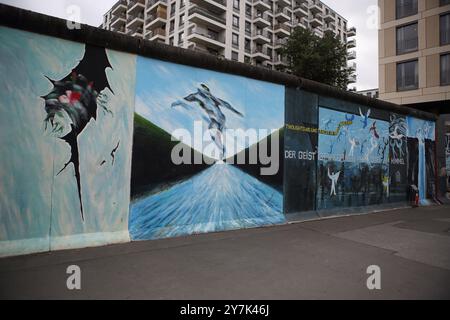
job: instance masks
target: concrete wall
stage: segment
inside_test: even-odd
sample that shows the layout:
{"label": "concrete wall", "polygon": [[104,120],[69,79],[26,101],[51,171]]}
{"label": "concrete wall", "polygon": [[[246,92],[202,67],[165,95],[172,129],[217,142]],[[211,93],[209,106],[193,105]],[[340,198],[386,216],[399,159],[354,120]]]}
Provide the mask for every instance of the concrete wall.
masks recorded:
{"label": "concrete wall", "polygon": [[[413,183],[420,184],[422,201],[432,195],[433,169],[424,165],[432,160],[434,116],[354,94],[285,74],[218,59],[211,56],[134,39],[85,26],[80,30],[67,29],[64,21],[0,5],[0,52],[2,59],[0,82],[0,153],[0,256],[91,246],[284,223],[292,213],[322,212],[341,206],[381,205],[393,201],[406,202],[405,185]],[[400,180],[391,178],[394,159],[407,149],[414,171],[402,167]],[[226,129],[257,130],[256,139],[238,139],[234,147],[230,146]],[[367,186],[370,196],[364,198],[353,182],[370,170]],[[261,155],[253,162],[238,163],[237,159],[247,159],[265,149],[274,162],[266,162]],[[175,164],[174,153],[189,161]]]}

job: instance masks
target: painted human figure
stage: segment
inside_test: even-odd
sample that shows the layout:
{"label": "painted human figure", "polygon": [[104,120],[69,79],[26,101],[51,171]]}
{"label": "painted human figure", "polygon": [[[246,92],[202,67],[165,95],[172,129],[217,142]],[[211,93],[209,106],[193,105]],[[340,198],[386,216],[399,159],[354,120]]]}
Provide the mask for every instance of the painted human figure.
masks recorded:
{"label": "painted human figure", "polygon": [[337,195],[336,190],[336,185],[338,180],[340,176],[341,171],[339,171],[335,173],[331,173],[330,168],[328,168],[328,176],[332,183],[331,192],[330,196]]}
{"label": "painted human figure", "polygon": [[190,109],[194,107],[188,102],[197,104],[206,115],[204,119],[208,121],[211,138],[219,149],[221,153],[221,160],[225,157],[226,150],[223,141],[223,132],[226,126],[226,117],[222,110],[222,109],[226,109],[243,118],[243,114],[231,106],[231,104],[223,100],[218,98],[212,94],[208,86],[201,84],[196,93],[191,94],[183,99],[172,104],[172,108],[181,106],[186,109]]}
{"label": "painted human figure", "polygon": [[355,138],[349,138],[350,146],[351,144],[349,155],[349,157],[353,157],[354,155],[354,150],[357,144],[357,142]]}

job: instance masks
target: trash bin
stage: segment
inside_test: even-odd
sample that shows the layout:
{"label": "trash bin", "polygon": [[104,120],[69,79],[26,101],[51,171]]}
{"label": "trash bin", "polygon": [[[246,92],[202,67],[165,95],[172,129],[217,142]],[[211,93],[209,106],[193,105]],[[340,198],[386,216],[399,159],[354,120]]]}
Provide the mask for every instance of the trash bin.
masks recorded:
{"label": "trash bin", "polygon": [[410,193],[409,200],[411,204],[411,206],[416,207],[420,206],[419,205],[419,191],[417,186],[415,185],[410,185]]}

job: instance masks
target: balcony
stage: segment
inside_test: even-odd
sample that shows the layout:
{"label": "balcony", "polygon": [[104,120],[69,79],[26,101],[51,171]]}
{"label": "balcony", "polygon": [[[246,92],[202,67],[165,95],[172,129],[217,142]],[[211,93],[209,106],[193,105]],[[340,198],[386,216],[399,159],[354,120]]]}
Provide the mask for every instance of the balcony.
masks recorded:
{"label": "balcony", "polygon": [[284,39],[278,39],[275,41],[275,45],[274,46],[275,50],[278,50],[282,48],[287,44],[287,40],[289,39],[286,38],[282,38]]}
{"label": "balcony", "polygon": [[314,3],[310,4],[309,9],[313,14],[314,15],[324,12],[323,11],[321,4],[318,2],[312,2]]}
{"label": "balcony", "polygon": [[273,9],[272,8],[272,7],[268,0],[253,0],[253,7],[258,10],[262,12]]}
{"label": "balcony", "polygon": [[267,32],[259,30],[258,32],[258,30],[254,32],[252,36],[253,41],[254,41],[259,44],[269,44],[271,41]]}
{"label": "balcony", "polygon": [[294,7],[294,14],[299,18],[308,18],[309,16],[308,10],[307,6],[303,3],[299,4],[296,4]]}
{"label": "balcony", "polygon": [[322,27],[324,24],[322,18],[321,18],[318,16],[314,17],[310,22],[310,26],[313,28]]}
{"label": "balcony", "polygon": [[274,59],[274,66],[288,66],[289,64],[289,62],[287,58],[282,56],[276,56]]}
{"label": "balcony", "polygon": [[289,11],[280,9],[276,11],[275,16],[276,20],[281,23],[283,23],[291,20],[291,15]]}
{"label": "balcony", "polygon": [[347,43],[347,48],[355,48],[356,46],[356,39],[351,39],[353,40],[349,40]]}
{"label": "balcony", "polygon": [[127,28],[131,28],[142,27],[144,22],[144,16],[143,12],[135,16],[129,16],[127,20]]}
{"label": "balcony", "polygon": [[295,19],[292,21],[292,25],[295,29],[295,27],[300,27],[304,29],[308,29],[308,23],[305,18],[301,18],[303,19]]}
{"label": "balcony", "polygon": [[147,3],[147,14],[149,14],[157,10],[157,8],[163,8],[167,9],[167,0],[152,0]]}
{"label": "balcony", "polygon": [[356,83],[357,81],[357,76],[353,74],[354,75],[350,75],[348,79],[349,81],[349,83]]}
{"label": "balcony", "polygon": [[221,38],[219,34],[214,33],[205,31],[198,30],[194,29],[190,31],[187,40],[196,44],[199,45],[216,50],[221,50],[225,48],[225,43],[224,39]]}
{"label": "balcony", "polygon": [[353,27],[347,30],[347,37],[352,37],[356,36],[356,29],[357,28]]}
{"label": "balcony", "polygon": [[356,51],[349,51],[348,54],[348,60],[352,60],[356,59]]}
{"label": "balcony", "polygon": [[110,27],[115,29],[117,28],[124,27],[126,24],[126,13],[122,13],[118,15],[114,15],[112,18],[112,21],[110,25]]}
{"label": "balcony", "polygon": [[137,27],[139,28],[130,28],[127,33],[127,35],[129,35],[135,37],[143,37],[143,28],[141,27]]}
{"label": "balcony", "polygon": [[223,50],[221,51],[213,50],[206,48],[201,47],[196,45],[192,46],[194,47],[191,46],[188,48],[194,51],[215,56],[220,59],[224,59],[225,57],[223,53],[220,53],[224,51]]}
{"label": "balcony", "polygon": [[281,38],[288,37],[289,37],[291,33],[291,28],[284,24],[278,24],[274,26],[274,31],[277,36]]}
{"label": "balcony", "polygon": [[270,27],[271,23],[269,21],[270,18],[269,17],[267,14],[258,14],[260,15],[256,15],[253,20],[253,24],[261,28]]}
{"label": "balcony", "polygon": [[127,9],[127,4],[126,0],[121,0],[123,1],[119,1],[116,5],[111,11],[112,15],[118,15],[126,13]]}
{"label": "balcony", "polygon": [[357,67],[357,66],[356,62],[352,62],[348,67],[350,69],[354,71],[356,71]]}
{"label": "balcony", "polygon": [[325,31],[329,31],[334,32],[336,31],[336,25],[333,23],[327,23],[327,24],[324,29]]}
{"label": "balcony", "polygon": [[147,39],[152,41],[159,40],[165,40],[165,38],[166,34],[165,29],[160,28],[156,28],[156,29],[148,31],[145,37]]}
{"label": "balcony", "polygon": [[207,10],[199,7],[194,7],[189,9],[188,20],[194,23],[204,25],[210,27],[214,30],[222,30],[226,29],[226,20]]}
{"label": "balcony", "polygon": [[145,7],[145,0],[131,0],[128,5],[128,14],[131,15],[136,15],[144,11]]}
{"label": "balcony", "polygon": [[279,7],[283,8],[285,7],[289,7],[291,5],[291,1],[287,0],[276,0],[277,3]]}
{"label": "balcony", "polygon": [[267,54],[267,50],[266,50],[263,48],[255,48],[252,50],[251,57],[258,61],[262,61],[271,60],[270,56]]}
{"label": "balcony", "polygon": [[125,34],[126,34],[126,29],[125,25],[122,25],[122,26],[114,28],[111,28],[111,31],[120,33]]}
{"label": "balcony", "polygon": [[160,10],[153,14],[149,14],[147,19],[146,22],[146,28],[149,29],[161,28],[162,27],[166,24],[167,20],[167,12],[164,10]]}
{"label": "balcony", "polygon": [[190,2],[197,5],[202,8],[204,8],[214,13],[222,14],[226,12],[226,1],[224,0],[191,0]]}
{"label": "balcony", "polygon": [[330,12],[328,13],[326,13],[323,18],[325,22],[334,22],[336,19],[334,15]]}
{"label": "balcony", "polygon": [[322,38],[323,38],[324,34],[323,30],[320,28],[315,28],[314,30],[313,28],[313,32],[317,37]]}

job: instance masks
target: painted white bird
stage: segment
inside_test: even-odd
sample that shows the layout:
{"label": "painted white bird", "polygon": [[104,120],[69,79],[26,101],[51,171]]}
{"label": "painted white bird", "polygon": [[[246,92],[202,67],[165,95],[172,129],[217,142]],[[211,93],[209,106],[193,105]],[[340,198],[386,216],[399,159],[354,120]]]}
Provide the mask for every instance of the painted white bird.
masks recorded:
{"label": "painted white bird", "polygon": [[367,113],[365,114],[367,115],[364,115],[360,107],[359,109],[360,115],[362,119],[361,121],[363,124],[363,129],[367,128],[370,114],[371,114],[371,109],[368,109]]}

